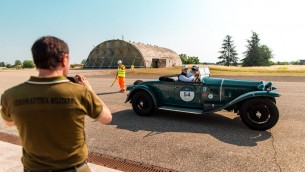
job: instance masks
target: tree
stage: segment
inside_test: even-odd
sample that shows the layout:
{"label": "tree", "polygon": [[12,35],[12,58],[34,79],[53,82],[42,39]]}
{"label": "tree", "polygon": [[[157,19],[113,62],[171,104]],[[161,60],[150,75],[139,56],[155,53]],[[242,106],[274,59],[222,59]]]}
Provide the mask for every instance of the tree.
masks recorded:
{"label": "tree", "polygon": [[291,61],[290,64],[295,65],[300,65],[300,61]]}
{"label": "tree", "polygon": [[14,66],[22,65],[22,62],[20,60],[16,60]]}
{"label": "tree", "polygon": [[5,62],[0,62],[0,67],[5,67],[5,65],[6,67]]}
{"label": "tree", "polygon": [[259,39],[257,34],[254,32],[252,32],[252,36],[250,40],[247,40],[248,44],[246,47],[247,47],[247,51],[245,53],[244,51],[245,57],[246,58],[242,59],[242,66],[259,66],[260,59],[259,58],[259,43],[260,39]]}
{"label": "tree", "polygon": [[87,60],[88,59],[83,59],[81,62],[81,64],[85,65],[85,64]]}
{"label": "tree", "polygon": [[187,54],[180,54],[179,56],[182,62],[182,64],[199,64],[200,62],[198,57],[194,56],[191,57],[186,55]]}
{"label": "tree", "polygon": [[218,59],[222,60],[216,63],[219,64],[227,66],[234,65],[232,66],[237,66],[238,62],[238,56],[237,58],[238,53],[236,52],[235,47],[233,43],[232,37],[228,35],[227,35],[223,41],[222,48],[221,46],[222,50],[218,52],[222,54]]}
{"label": "tree", "polygon": [[24,60],[23,63],[23,68],[35,68],[35,65],[33,61],[31,60]]}
{"label": "tree", "polygon": [[259,48],[260,58],[262,59],[262,63],[261,66],[270,66],[272,63],[273,62],[269,60],[272,58],[273,58],[272,50],[267,47],[269,46],[265,45],[263,45],[259,46]]}
{"label": "tree", "polygon": [[182,64],[188,64],[187,61],[188,59],[186,54],[180,54],[179,56],[182,62]]}
{"label": "tree", "polygon": [[200,62],[198,57],[194,56],[190,57],[188,57],[188,64],[199,64]]}
{"label": "tree", "polygon": [[260,45],[259,43],[260,39],[258,38],[258,34],[254,32],[252,32],[252,36],[250,40],[247,40],[248,44],[246,47],[247,47],[247,51],[245,53],[244,51],[245,58],[241,60],[242,62],[242,66],[267,66],[271,65],[270,59],[273,58],[272,51],[265,45]]}

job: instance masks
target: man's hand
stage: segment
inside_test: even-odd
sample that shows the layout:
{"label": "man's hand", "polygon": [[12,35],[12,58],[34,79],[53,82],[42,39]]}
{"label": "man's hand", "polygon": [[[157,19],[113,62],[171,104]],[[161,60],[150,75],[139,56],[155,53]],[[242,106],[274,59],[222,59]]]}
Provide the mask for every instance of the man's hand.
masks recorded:
{"label": "man's hand", "polygon": [[194,74],[195,77],[199,77],[199,73],[200,75],[199,71],[196,71]]}
{"label": "man's hand", "polygon": [[89,82],[84,76],[80,75],[77,75],[74,77],[76,81],[76,83],[86,86],[89,90],[93,91],[91,84]]}
{"label": "man's hand", "polygon": [[[112,116],[111,112],[107,106],[104,102],[100,97],[96,95],[97,97],[101,102],[103,106],[103,110],[101,114],[100,113],[100,117],[96,120],[103,124],[107,124],[111,122],[112,120]],[[84,76],[80,75],[76,75],[75,77],[76,83],[86,86],[89,90],[93,91],[93,90],[90,83],[89,82]]]}
{"label": "man's hand", "polygon": [[197,70],[194,74],[194,78],[193,82],[197,82],[200,81],[199,75],[200,76],[199,74],[201,73]]}

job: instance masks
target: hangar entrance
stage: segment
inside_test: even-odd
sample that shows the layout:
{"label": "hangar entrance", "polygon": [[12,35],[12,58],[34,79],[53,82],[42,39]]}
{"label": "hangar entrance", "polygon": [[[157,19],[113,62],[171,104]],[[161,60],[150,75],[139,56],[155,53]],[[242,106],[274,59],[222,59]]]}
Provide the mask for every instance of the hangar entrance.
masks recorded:
{"label": "hangar entrance", "polygon": [[152,61],[152,67],[155,68],[165,68],[166,66],[166,59],[161,59],[153,58]]}

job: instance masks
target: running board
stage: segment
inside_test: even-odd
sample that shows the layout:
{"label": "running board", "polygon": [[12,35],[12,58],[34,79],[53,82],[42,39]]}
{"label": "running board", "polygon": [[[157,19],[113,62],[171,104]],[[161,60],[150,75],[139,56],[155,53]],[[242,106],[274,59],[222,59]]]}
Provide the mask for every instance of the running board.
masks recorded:
{"label": "running board", "polygon": [[157,109],[172,111],[179,112],[189,113],[196,114],[203,114],[203,110],[196,109],[186,108],[181,107],[167,106],[161,106]]}

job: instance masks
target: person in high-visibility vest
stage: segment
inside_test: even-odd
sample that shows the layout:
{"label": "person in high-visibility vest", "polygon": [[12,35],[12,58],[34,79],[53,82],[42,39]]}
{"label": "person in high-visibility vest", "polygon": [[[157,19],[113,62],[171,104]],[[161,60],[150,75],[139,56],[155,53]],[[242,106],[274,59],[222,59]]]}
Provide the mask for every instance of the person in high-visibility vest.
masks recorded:
{"label": "person in high-visibility vest", "polygon": [[123,65],[121,60],[119,60],[118,63],[118,70],[117,72],[118,82],[121,90],[118,92],[122,92],[122,93],[126,91],[125,78],[125,73],[126,67]]}

